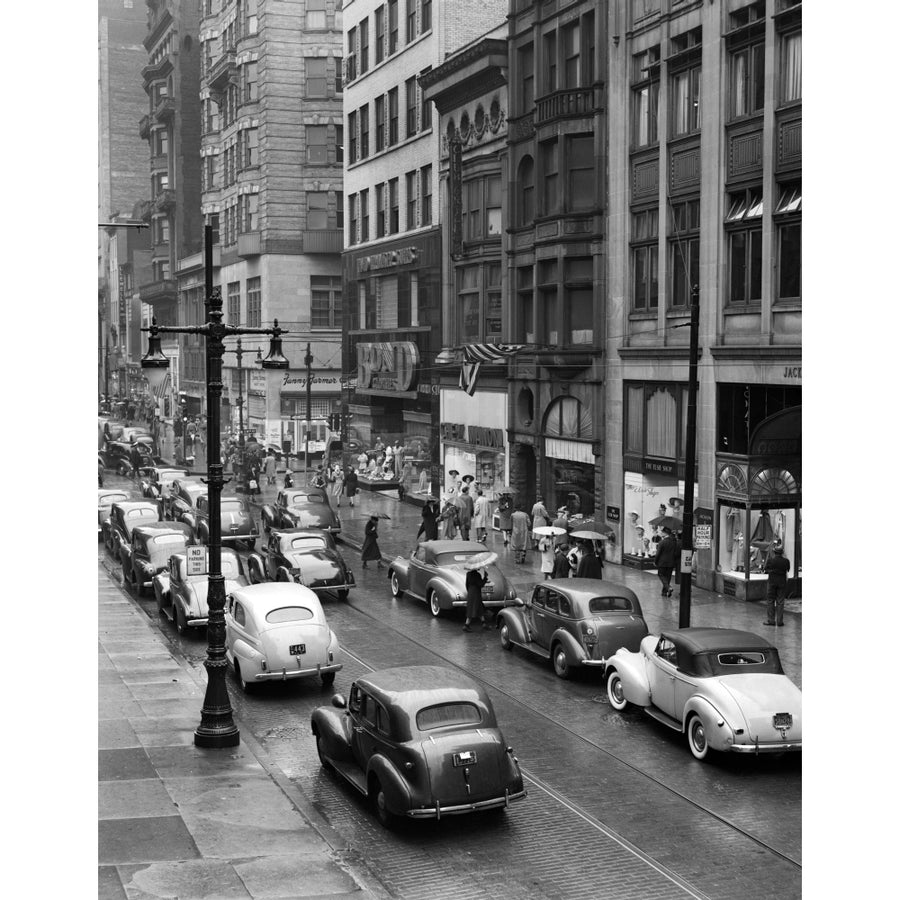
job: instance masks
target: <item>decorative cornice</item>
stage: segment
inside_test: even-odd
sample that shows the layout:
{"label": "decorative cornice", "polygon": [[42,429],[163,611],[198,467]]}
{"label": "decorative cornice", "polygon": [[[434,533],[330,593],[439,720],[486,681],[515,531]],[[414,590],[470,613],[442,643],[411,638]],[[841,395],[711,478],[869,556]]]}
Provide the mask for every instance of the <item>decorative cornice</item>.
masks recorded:
{"label": "decorative cornice", "polygon": [[718,345],[710,348],[711,355],[714,359],[752,361],[787,360],[800,360],[802,353],[801,345],[786,344],[781,345],[747,346]]}
{"label": "decorative cornice", "polygon": [[[618,348],[618,354],[622,358],[644,359],[648,358],[669,359],[682,359],[687,361],[690,354],[689,346],[637,346],[635,347],[624,347]],[[698,358],[702,358],[703,352],[701,347]]]}

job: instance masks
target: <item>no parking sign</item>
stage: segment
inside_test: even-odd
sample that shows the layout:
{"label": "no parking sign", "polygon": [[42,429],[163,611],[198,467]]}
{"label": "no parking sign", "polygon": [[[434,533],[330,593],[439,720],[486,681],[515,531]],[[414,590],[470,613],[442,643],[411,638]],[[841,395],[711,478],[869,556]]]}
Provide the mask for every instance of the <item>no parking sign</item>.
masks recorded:
{"label": "no parking sign", "polygon": [[207,574],[207,548],[203,546],[192,546],[186,548],[187,576]]}

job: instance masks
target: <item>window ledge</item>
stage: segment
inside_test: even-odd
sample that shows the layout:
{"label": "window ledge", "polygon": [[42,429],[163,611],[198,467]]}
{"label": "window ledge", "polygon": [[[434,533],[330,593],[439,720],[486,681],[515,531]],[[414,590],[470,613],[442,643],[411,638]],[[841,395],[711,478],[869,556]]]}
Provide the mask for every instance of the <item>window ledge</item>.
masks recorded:
{"label": "window ledge", "polygon": [[802,312],[802,299],[792,299],[778,300],[774,301],[772,308],[773,312],[777,313],[784,312]]}
{"label": "window ledge", "polygon": [[633,310],[629,312],[628,317],[630,321],[637,321],[648,320],[655,321],[658,317],[658,310],[652,310],[647,311],[643,310]]}
{"label": "window ledge", "polygon": [[723,310],[723,315],[744,315],[753,314],[760,315],[762,311],[761,303],[754,303],[752,304],[727,304]]}

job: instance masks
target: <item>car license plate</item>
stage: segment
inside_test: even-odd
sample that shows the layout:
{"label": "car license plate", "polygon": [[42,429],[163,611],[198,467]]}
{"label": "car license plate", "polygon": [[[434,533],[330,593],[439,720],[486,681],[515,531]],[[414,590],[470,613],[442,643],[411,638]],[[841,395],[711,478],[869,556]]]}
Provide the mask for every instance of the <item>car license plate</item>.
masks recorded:
{"label": "car license plate", "polygon": [[489,593],[487,594],[493,593],[494,587],[493,583],[487,581],[483,587],[483,593]]}
{"label": "car license plate", "polygon": [[788,713],[776,713],[773,718],[773,724],[775,728],[788,728],[792,727],[792,714]]}
{"label": "car license plate", "polygon": [[239,531],[239,525],[232,524],[230,527],[230,532],[235,533]]}
{"label": "car license plate", "polygon": [[473,765],[477,763],[477,757],[475,751],[462,751],[453,754],[453,767],[464,767]]}
{"label": "car license plate", "polygon": [[293,645],[290,645],[289,651],[291,655],[300,655],[306,653],[306,648],[305,644],[297,644]]}

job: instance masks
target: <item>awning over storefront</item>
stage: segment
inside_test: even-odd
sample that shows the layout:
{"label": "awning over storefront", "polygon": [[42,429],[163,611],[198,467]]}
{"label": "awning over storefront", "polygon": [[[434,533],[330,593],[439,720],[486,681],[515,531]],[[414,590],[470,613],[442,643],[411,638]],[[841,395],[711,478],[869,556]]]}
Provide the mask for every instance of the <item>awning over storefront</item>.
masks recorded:
{"label": "awning over storefront", "polygon": [[544,444],[544,452],[546,457],[592,464],[595,462],[591,443],[546,437]]}

